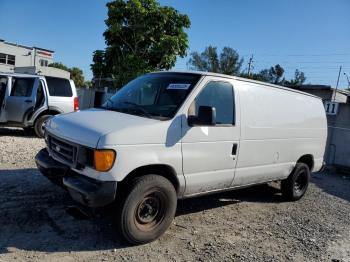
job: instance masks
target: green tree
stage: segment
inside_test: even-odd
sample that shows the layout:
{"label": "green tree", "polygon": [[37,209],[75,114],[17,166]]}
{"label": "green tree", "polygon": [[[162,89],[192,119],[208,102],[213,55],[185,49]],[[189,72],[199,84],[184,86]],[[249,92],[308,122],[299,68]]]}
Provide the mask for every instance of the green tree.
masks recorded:
{"label": "green tree", "polygon": [[88,88],[92,88],[93,87],[93,83],[90,81],[85,81],[84,84],[84,86]]}
{"label": "green tree", "polygon": [[76,67],[74,67],[69,69],[71,79],[72,79],[77,87],[84,87],[85,85],[85,81],[84,77],[83,72],[82,70]]}
{"label": "green tree", "polygon": [[49,64],[49,67],[52,67],[64,70],[70,72],[70,79],[72,79],[77,87],[83,87],[85,86],[85,82],[83,72],[82,70],[76,67],[69,68],[60,62],[57,62]]}
{"label": "green tree", "polygon": [[281,82],[282,77],[284,73],[284,69],[278,64],[273,67],[270,67],[270,69],[266,69],[262,70],[258,73],[258,77],[260,77],[260,80],[271,83],[276,84],[280,84]]}
{"label": "green tree", "polygon": [[112,77],[116,80],[117,86],[121,86],[137,76],[146,72],[165,69],[169,69],[175,65],[177,56],[184,57],[188,46],[188,37],[184,30],[190,27],[190,21],[187,15],[181,14],[172,7],[162,6],[155,0],[115,0],[107,3],[108,13],[108,17],[105,22],[108,28],[104,33],[105,40],[107,47],[105,51],[97,50],[94,52],[93,63],[91,66],[95,79],[101,76]]}
{"label": "green tree", "polygon": [[67,71],[69,71],[69,68],[62,63],[60,62],[55,62],[50,64],[47,66],[52,67],[60,69]]}
{"label": "green tree", "polygon": [[106,62],[105,51],[103,50],[95,50],[93,53],[93,64],[91,64],[91,69],[94,77],[100,78],[109,76],[108,75],[108,70]]}
{"label": "green tree", "polygon": [[239,75],[243,61],[235,50],[229,47],[224,47],[220,55],[218,55],[217,48],[212,46],[208,46],[202,53],[192,52],[188,64],[192,70],[206,71],[210,72],[221,73],[229,75]]}
{"label": "green tree", "polygon": [[285,71],[284,71],[283,67],[278,64],[274,66],[269,68],[270,69],[264,69],[262,70],[258,73],[253,73],[249,74],[243,73],[239,76],[243,77],[248,78],[256,80],[270,83],[275,84],[279,84],[283,85],[285,81],[285,79],[281,77],[283,77]]}
{"label": "green tree", "polygon": [[286,82],[286,85],[289,86],[299,86],[303,84],[306,80],[306,78],[304,72],[300,71],[297,69],[295,70],[294,79],[290,79],[292,80]]}

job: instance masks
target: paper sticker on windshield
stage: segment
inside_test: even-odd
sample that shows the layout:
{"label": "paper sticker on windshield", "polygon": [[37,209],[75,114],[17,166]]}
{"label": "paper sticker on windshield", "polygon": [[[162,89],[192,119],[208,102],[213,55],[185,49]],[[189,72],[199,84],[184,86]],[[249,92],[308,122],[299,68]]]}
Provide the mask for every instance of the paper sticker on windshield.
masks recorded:
{"label": "paper sticker on windshield", "polygon": [[169,84],[167,88],[168,89],[186,90],[190,87],[191,84],[179,83],[171,83],[173,84]]}

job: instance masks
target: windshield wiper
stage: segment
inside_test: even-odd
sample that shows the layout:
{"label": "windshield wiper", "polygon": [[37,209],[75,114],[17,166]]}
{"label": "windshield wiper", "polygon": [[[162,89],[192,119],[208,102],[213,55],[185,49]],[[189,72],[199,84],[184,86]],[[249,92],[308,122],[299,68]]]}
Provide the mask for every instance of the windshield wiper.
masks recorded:
{"label": "windshield wiper", "polygon": [[135,110],[136,109],[143,113],[143,115],[147,116],[149,118],[153,118],[153,116],[146,110],[140,105],[133,102],[127,101],[121,102],[124,104],[135,106]]}

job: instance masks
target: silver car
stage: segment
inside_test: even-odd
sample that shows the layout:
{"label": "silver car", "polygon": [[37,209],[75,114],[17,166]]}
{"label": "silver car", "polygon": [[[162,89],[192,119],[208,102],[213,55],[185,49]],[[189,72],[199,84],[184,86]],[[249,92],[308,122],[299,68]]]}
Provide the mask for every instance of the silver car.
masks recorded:
{"label": "silver car", "polygon": [[54,115],[76,111],[79,109],[78,100],[76,89],[73,81],[69,79],[48,76],[12,73],[0,73],[0,126],[17,127],[21,127],[28,131],[33,129],[38,137],[43,137],[44,133],[43,129],[43,125],[47,119]]}

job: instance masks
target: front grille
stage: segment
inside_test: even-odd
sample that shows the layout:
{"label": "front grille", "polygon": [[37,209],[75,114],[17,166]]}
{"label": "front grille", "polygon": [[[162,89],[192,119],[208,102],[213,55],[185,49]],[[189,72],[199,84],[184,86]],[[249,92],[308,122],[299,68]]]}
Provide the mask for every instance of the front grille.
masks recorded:
{"label": "front grille", "polygon": [[48,146],[51,152],[50,152],[54,157],[58,158],[63,161],[67,164],[71,166],[75,165],[77,157],[77,146],[73,145],[66,141],[49,135],[48,138]]}

